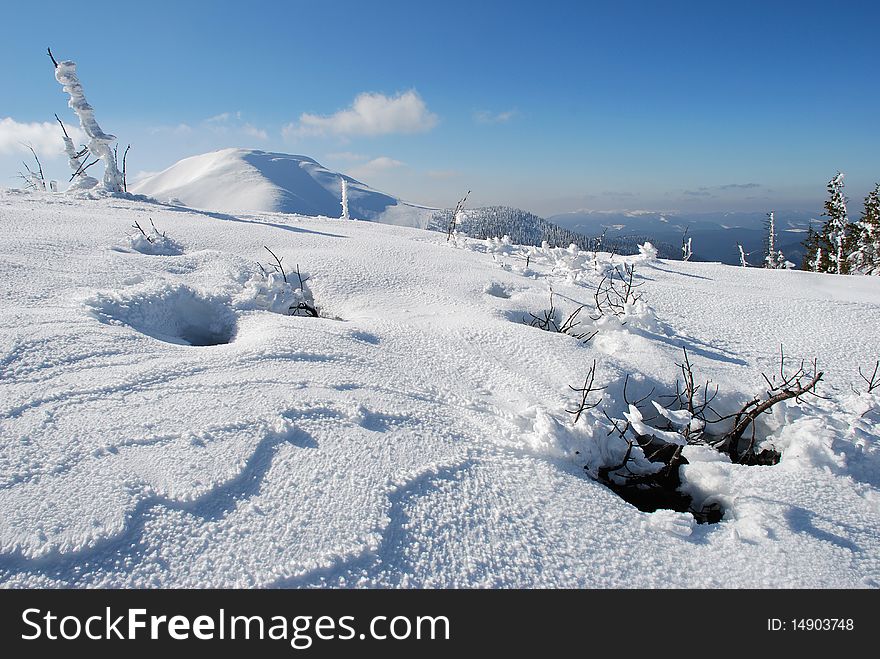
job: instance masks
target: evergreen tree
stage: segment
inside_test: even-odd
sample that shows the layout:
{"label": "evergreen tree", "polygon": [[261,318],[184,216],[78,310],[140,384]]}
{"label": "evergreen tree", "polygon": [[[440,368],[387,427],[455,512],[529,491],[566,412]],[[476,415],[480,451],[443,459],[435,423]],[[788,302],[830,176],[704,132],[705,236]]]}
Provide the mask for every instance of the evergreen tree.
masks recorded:
{"label": "evergreen tree", "polygon": [[843,193],[844,184],[843,180],[844,174],[839,171],[829,182],[827,187],[829,196],[824,205],[825,211],[822,216],[829,217],[823,228],[820,238],[820,246],[824,257],[820,259],[819,270],[839,274],[848,274],[849,266],[847,250],[851,233],[849,224],[846,204],[847,200]]}
{"label": "evergreen tree", "polygon": [[853,271],[867,274],[880,275],[880,183],[878,183],[865,199],[863,212],[859,221],[852,232],[852,246],[849,261]]}
{"label": "evergreen tree", "polygon": [[812,271],[816,270],[815,264],[816,256],[819,246],[819,233],[814,230],[811,221],[806,236],[802,244],[804,251],[800,269],[807,271]]}

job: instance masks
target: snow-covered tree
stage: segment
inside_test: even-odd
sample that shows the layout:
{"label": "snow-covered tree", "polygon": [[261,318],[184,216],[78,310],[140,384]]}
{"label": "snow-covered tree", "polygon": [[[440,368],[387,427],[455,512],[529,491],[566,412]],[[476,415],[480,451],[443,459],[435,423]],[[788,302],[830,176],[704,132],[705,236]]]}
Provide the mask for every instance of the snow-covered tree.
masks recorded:
{"label": "snow-covered tree", "polygon": [[87,159],[89,151],[87,146],[77,150],[64,125],[56,113],[55,117],[61,127],[63,136],[63,140],[65,147],[65,152],[68,157],[68,163],[73,172],[72,177],[71,189],[89,189],[94,187],[98,184],[97,180],[86,173]]}
{"label": "snow-covered tree", "polygon": [[740,255],[740,263],[741,267],[748,267],[748,264],[744,250],[741,244],[737,244]]}
{"label": "snow-covered tree", "polygon": [[456,230],[457,226],[461,225],[465,217],[464,207],[467,201],[467,199],[471,191],[469,190],[462,199],[458,201],[457,205],[453,211],[447,231],[447,240],[448,242]]}
{"label": "snow-covered tree", "polygon": [[823,272],[827,270],[828,263],[827,258],[828,251],[825,239],[821,232],[814,230],[812,221],[808,228],[806,237],[802,243],[803,253],[801,269],[806,271]]}
{"label": "snow-covered tree", "polygon": [[774,211],[767,214],[765,225],[766,232],[765,243],[764,267],[771,269],[781,269],[785,267],[786,261],[782,252],[778,248],[778,239],[775,227]]}
{"label": "snow-covered tree", "polygon": [[55,65],[55,77],[69,96],[69,107],[74,110],[80,120],[81,127],[89,139],[88,149],[90,153],[103,161],[105,168],[102,184],[103,188],[110,192],[122,192],[124,188],[124,179],[118,169],[114,153],[110,147],[111,143],[115,141],[115,136],[104,133],[96,121],[93,107],[87,102],[82,85],[79,80],[76,71],[76,64],[72,61],[57,62],[49,50],[49,55]]}
{"label": "snow-covered tree", "polygon": [[849,257],[849,261],[853,271],[865,274],[880,275],[880,183],[878,183],[865,199],[863,212],[859,221],[854,228],[851,253]]}
{"label": "snow-covered tree", "polygon": [[682,253],[682,261],[689,261],[693,254],[692,247],[692,237],[687,236],[688,230],[687,228],[683,234],[682,241],[682,245],[681,249]]}
{"label": "snow-covered tree", "polygon": [[844,185],[842,172],[838,172],[829,182],[827,187],[829,196],[824,205],[825,211],[823,215],[828,217],[821,234],[820,245],[824,242],[827,249],[826,263],[819,263],[819,269],[824,272],[830,272],[838,274],[846,274],[850,271],[847,256],[847,243],[850,230],[847,209],[847,200],[843,192]]}
{"label": "snow-covered tree", "polygon": [[341,175],[341,219],[350,219],[349,209],[348,202],[348,187],[346,178]]}

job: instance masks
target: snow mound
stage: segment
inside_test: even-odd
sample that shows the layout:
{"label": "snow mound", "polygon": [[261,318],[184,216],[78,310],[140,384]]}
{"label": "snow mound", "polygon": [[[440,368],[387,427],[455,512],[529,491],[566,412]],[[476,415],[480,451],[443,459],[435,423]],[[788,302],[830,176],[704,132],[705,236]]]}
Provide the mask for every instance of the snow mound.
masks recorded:
{"label": "snow mound", "polygon": [[99,294],[89,302],[95,316],[104,323],[126,325],[142,333],[164,342],[191,346],[212,346],[230,343],[236,334],[236,316],[223,298],[204,296],[184,286],[163,285],[140,292]]}
{"label": "snow mound", "polygon": [[293,213],[314,216],[339,217],[341,211],[342,179],[346,181],[350,217],[358,219],[376,219],[387,210],[401,203],[394,197],[375,190],[350,177],[327,169],[313,159],[303,155],[293,155],[249,149],[230,148],[182,159],[164,171],[131,187],[134,192],[147,195],[163,201],[177,200],[188,206],[225,212],[258,211]]}

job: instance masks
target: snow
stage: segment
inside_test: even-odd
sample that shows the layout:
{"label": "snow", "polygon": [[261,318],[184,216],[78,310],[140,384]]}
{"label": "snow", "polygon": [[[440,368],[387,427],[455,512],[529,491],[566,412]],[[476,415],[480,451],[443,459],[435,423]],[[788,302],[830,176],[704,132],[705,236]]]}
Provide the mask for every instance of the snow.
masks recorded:
{"label": "snow", "polygon": [[[71,195],[0,191],[0,273],[6,283],[0,302],[0,582],[5,586],[688,587],[879,587],[880,577],[880,396],[860,389],[857,371],[877,359],[880,279],[659,260],[650,248],[632,258],[645,301],[626,318],[598,322],[599,334],[589,342],[527,326],[521,318],[547,308],[549,287],[566,316],[579,304],[592,304],[593,290],[610,266],[609,256],[547,246],[526,250],[502,241],[482,241],[375,223],[268,212],[209,212],[115,196],[87,200]],[[719,384],[720,411],[732,410],[766,387],[759,373],[776,369],[780,342],[791,360],[819,357],[826,399],[781,404],[759,422],[760,435],[784,454],[779,466],[739,466],[707,446],[684,446],[683,487],[699,501],[717,501],[726,511],[720,524],[700,525],[686,512],[640,512],[587,474],[622,457],[603,415],[633,415],[621,391],[627,373],[630,399],[673,389],[684,344],[698,379]],[[602,404],[572,424],[573,393],[595,358]],[[149,227],[151,218],[177,248],[173,254],[135,248],[133,224]],[[268,263],[266,245],[282,258],[288,274],[299,264],[308,292],[256,267]],[[188,163],[194,181],[229,165],[230,155],[224,152]],[[285,315],[296,294],[311,296],[321,318]],[[339,215],[339,180],[334,179],[332,215]],[[355,218],[357,183],[348,183]]]}
{"label": "snow", "polygon": [[165,201],[173,200],[191,207],[225,212],[256,211],[291,213],[319,216],[339,217],[342,200],[341,178],[346,181],[346,207],[351,217],[379,221],[387,214],[389,223],[425,227],[427,220],[422,209],[405,203],[389,195],[379,192],[352,178],[329,170],[307,156],[268,152],[252,149],[230,148],[183,159],[162,172],[130,186],[131,191]]}

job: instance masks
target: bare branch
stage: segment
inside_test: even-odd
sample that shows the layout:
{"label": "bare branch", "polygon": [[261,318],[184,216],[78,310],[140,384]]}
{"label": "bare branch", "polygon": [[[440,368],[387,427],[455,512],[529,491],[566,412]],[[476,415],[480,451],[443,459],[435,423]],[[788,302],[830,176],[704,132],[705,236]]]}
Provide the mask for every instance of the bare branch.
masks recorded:
{"label": "bare branch", "polygon": [[124,192],[127,192],[127,182],[126,165],[127,155],[130,149],[130,143],[124,151],[122,172],[123,176],[123,188]]}
{"label": "bare branch", "polygon": [[153,243],[154,241],[152,237],[148,235],[140,225],[138,221],[134,221],[133,228],[137,228],[148,242]]}
{"label": "bare branch", "polygon": [[454,210],[447,229],[447,242],[449,241],[454,231],[459,213],[463,210],[466,202],[471,191],[469,189],[464,197],[458,201]]}
{"label": "bare branch", "polygon": [[566,412],[575,415],[572,423],[576,425],[582,413],[598,406],[602,401],[601,397],[596,403],[587,403],[588,398],[591,393],[604,390],[606,386],[598,387],[593,386],[596,370],[596,361],[595,358],[585,378],[584,384],[582,388],[576,388],[569,385],[569,388],[576,392],[581,394],[581,400],[575,410],[566,410]]}
{"label": "bare branch", "polygon": [[875,364],[873,371],[870,377],[869,377],[862,373],[860,366],[858,369],[858,373],[867,386],[868,387],[867,392],[872,393],[875,389],[880,388],[880,378],[878,378],[878,369],[880,369],[880,359]]}
{"label": "bare branch", "polygon": [[84,175],[86,170],[99,162],[99,159],[96,159],[90,163],[86,164],[84,159],[80,167],[70,176],[69,182],[72,182],[76,176],[80,175]]}
{"label": "bare branch", "polygon": [[287,277],[282,265],[282,259],[277,256],[273,251],[266,246],[263,247],[270,253],[270,255],[274,258],[275,262],[274,264],[270,264],[276,271],[281,273],[285,283],[289,283]]}

